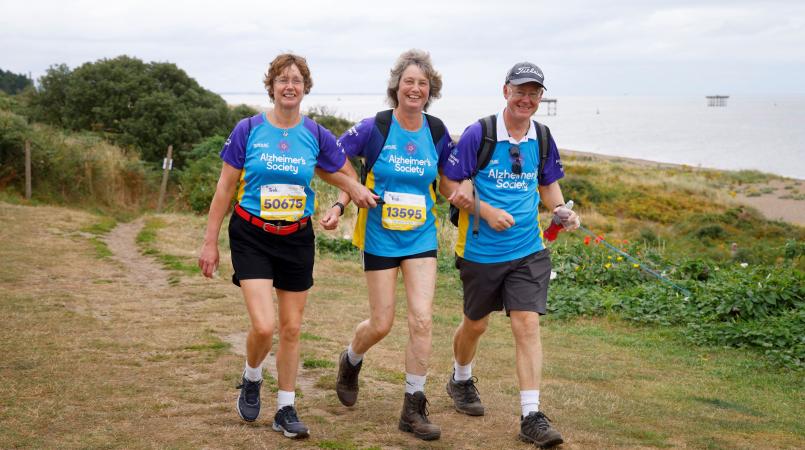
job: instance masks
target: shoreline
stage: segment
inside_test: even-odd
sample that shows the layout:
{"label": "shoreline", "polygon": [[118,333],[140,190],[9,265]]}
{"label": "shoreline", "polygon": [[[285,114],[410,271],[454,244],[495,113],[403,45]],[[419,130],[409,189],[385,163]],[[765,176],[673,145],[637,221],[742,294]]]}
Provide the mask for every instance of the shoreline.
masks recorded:
{"label": "shoreline", "polygon": [[[746,184],[757,188],[750,192],[730,192],[731,196],[736,204],[752,207],[757,210],[766,218],[772,220],[778,220],[799,226],[805,227],[805,199],[799,200],[795,198],[780,198],[781,195],[787,194],[786,185],[795,184],[800,195],[805,194],[805,180],[758,171],[768,175],[768,180]],[[563,157],[584,158],[609,162],[620,162],[650,168],[664,168],[702,170],[722,172],[738,172],[738,171],[655,161],[645,159],[616,156],[595,153],[561,148],[560,153]]]}

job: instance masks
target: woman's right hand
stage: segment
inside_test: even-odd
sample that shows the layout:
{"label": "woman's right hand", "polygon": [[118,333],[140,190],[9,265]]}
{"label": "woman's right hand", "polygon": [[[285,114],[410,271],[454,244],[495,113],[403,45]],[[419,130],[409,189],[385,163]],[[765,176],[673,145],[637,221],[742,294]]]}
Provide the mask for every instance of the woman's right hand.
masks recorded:
{"label": "woman's right hand", "polygon": [[357,207],[362,208],[373,208],[377,206],[377,201],[380,197],[374,194],[364,185],[356,181],[351,184],[351,189],[349,193],[352,202],[356,204]]}
{"label": "woman's right hand", "polygon": [[217,243],[205,242],[202,248],[198,261],[198,265],[201,270],[203,275],[208,278],[212,278],[214,273],[217,269],[219,262],[219,252]]}
{"label": "woman's right hand", "polygon": [[448,199],[449,202],[458,208],[467,210],[471,210],[474,205],[474,200],[473,185],[471,180],[463,180],[453,192]]}

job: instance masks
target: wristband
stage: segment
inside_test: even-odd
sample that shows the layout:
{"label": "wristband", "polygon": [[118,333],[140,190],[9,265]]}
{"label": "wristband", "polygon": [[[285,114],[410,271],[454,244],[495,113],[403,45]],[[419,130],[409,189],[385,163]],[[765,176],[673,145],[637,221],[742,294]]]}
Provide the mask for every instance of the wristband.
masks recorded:
{"label": "wristband", "polygon": [[345,209],[345,205],[339,201],[336,201],[331,207],[331,208],[337,206],[339,207],[340,211],[340,212],[339,216],[343,216]]}

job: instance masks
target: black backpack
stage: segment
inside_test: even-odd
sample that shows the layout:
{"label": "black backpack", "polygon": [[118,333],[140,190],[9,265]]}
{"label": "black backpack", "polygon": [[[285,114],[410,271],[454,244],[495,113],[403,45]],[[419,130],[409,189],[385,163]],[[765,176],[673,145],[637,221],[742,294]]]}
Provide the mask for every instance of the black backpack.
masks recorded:
{"label": "black backpack", "polygon": [[[361,164],[361,183],[365,185],[368,174],[379,157],[380,153],[385,145],[389,132],[392,120],[392,110],[386,110],[376,113],[374,127],[366,146],[364,158]],[[434,146],[437,146],[440,140],[444,137],[446,130],[444,123],[439,119],[431,115],[425,114],[430,131]]]}
{"label": "black backpack", "polygon": [[[477,162],[476,167],[471,176],[473,184],[473,191],[475,202],[475,211],[472,230],[473,236],[477,236],[480,223],[480,199],[475,188],[475,178],[478,172],[487,166],[490,160],[497,143],[496,123],[497,119],[496,115],[491,115],[479,119],[482,130],[482,139],[477,152]],[[538,181],[541,179],[544,166],[548,156],[550,129],[537,121],[533,121],[539,133],[539,160],[537,172]],[[450,221],[453,225],[458,226],[459,214],[459,209],[451,204],[449,211],[449,215]]]}

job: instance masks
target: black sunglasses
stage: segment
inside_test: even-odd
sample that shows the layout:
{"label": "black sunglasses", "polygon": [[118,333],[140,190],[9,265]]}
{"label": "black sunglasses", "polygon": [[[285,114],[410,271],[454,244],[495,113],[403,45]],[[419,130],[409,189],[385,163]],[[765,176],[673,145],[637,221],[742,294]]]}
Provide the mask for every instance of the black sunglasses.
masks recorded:
{"label": "black sunglasses", "polygon": [[518,145],[511,145],[509,149],[509,153],[512,166],[512,173],[516,175],[522,175],[522,166],[520,156],[520,149]]}

